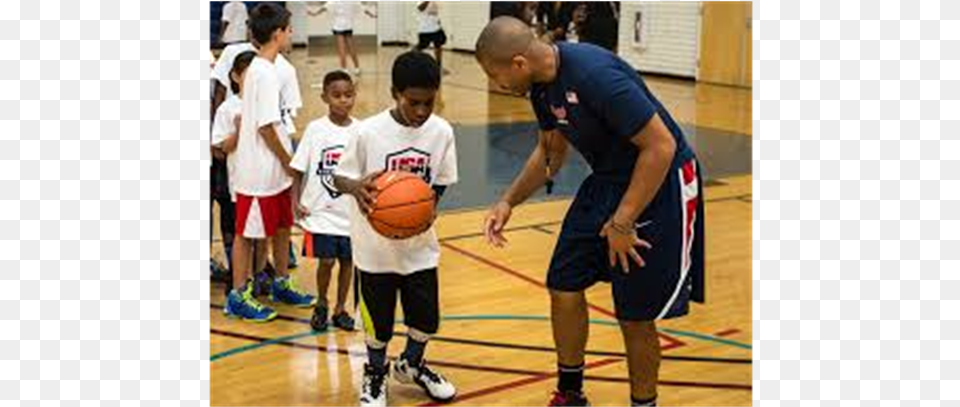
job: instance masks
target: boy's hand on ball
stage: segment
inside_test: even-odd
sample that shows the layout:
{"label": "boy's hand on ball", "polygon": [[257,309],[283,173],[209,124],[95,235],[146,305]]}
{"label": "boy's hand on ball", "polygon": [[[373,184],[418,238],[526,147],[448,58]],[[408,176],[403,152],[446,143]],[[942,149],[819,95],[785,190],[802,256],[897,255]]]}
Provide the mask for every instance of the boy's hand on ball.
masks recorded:
{"label": "boy's hand on ball", "polygon": [[384,170],[379,170],[364,177],[359,181],[359,185],[352,193],[356,198],[361,210],[365,214],[369,214],[372,210],[376,203],[377,188],[376,183],[376,179],[386,171]]}

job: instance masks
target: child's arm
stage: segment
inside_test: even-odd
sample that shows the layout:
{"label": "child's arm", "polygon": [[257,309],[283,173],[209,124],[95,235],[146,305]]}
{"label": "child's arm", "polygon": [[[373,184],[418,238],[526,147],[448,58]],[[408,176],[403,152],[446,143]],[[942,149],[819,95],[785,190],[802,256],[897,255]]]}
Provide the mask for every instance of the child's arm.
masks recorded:
{"label": "child's arm", "polygon": [[338,191],[354,196],[358,203],[362,212],[368,214],[374,205],[377,192],[375,179],[385,172],[385,170],[379,170],[360,179],[355,179],[339,175],[334,175],[334,184]]}
{"label": "child's arm", "polygon": [[309,209],[301,204],[302,191],[303,173],[294,168],[293,173],[294,182],[293,182],[291,194],[292,194],[293,209],[296,219],[302,219],[310,215]]}
{"label": "child's arm", "polygon": [[238,136],[240,131],[241,115],[236,115],[233,120],[234,127],[233,128],[234,132],[226,137],[221,144],[221,148],[224,153],[229,154],[233,153],[236,150],[238,142]]}
{"label": "child's arm", "polygon": [[286,151],[281,142],[275,128],[276,123],[269,123],[258,128],[258,133],[264,140],[268,147],[282,164],[285,171],[288,175],[293,176],[293,170],[290,168],[289,163],[291,158],[288,152]]}

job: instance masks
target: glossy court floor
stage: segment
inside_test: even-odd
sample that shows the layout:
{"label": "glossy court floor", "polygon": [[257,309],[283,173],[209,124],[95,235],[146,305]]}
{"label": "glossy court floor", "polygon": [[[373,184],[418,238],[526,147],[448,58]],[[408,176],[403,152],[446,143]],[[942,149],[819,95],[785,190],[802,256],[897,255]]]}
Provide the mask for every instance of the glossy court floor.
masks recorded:
{"label": "glossy court floor", "polygon": [[[589,169],[576,155],[558,176],[553,196],[541,193],[515,211],[508,230],[509,247],[502,249],[489,248],[480,234],[485,207],[494,201],[516,175],[535,142],[535,122],[528,100],[487,92],[487,81],[471,55],[447,52],[444,61],[452,74],[445,76],[437,113],[452,122],[457,136],[460,182],[446,193],[436,227],[443,247],[440,269],[442,327],[427,349],[427,360],[458,386],[459,395],[452,405],[545,405],[555,384],[555,358],[549,320],[549,298],[544,286],[545,272],[569,200]],[[750,405],[752,388],[751,269],[751,90],[647,76],[649,86],[680,123],[703,164],[708,181],[706,186],[707,304],[693,306],[689,317],[659,323],[663,356],[659,390],[661,405]],[[365,354],[362,334],[337,331],[312,332],[308,323],[311,311],[276,305],[280,318],[262,325],[227,319],[222,315],[223,284],[213,282],[210,289],[211,405],[355,405]],[[588,291],[591,317],[585,388],[593,405],[625,405],[629,396],[622,338],[613,317],[610,287],[600,283]],[[363,118],[391,106],[389,66],[404,47],[362,47],[358,100],[354,115]],[[336,55],[330,46],[295,49],[289,57],[297,68],[305,105],[297,119],[299,129],[326,112],[317,87],[326,71],[336,67]],[[426,405],[431,403],[417,388],[390,383],[390,405]],[[313,292],[315,263],[301,258],[296,273],[302,286]],[[405,326],[398,324],[388,354],[395,357],[403,347]],[[223,258],[218,235],[214,234],[213,256]],[[328,295],[332,303],[336,282],[332,282]],[[298,232],[293,240],[299,248],[301,238]]]}

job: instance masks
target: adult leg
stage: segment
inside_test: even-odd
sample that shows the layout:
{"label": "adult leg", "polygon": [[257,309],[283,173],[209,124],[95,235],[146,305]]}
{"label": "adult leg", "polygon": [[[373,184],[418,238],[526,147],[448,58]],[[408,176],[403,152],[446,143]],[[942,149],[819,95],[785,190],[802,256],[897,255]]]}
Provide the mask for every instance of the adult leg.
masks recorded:
{"label": "adult leg", "polygon": [[654,321],[628,321],[620,320],[620,327],[623,335],[628,358],[628,368],[630,380],[631,397],[635,405],[653,405],[656,401],[658,376],[661,357],[660,345]]}

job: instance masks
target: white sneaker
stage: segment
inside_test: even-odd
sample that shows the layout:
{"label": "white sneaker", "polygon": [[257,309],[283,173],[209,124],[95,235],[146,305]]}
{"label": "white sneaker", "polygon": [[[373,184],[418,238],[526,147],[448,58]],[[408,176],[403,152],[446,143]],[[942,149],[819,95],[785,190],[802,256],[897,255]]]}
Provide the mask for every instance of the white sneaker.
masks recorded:
{"label": "white sneaker", "polygon": [[350,70],[350,73],[354,76],[360,76],[361,72],[361,69],[358,67]]}
{"label": "white sneaker", "polygon": [[387,385],[386,376],[389,370],[389,365],[381,372],[376,371],[371,365],[365,363],[360,399],[359,403],[361,407],[385,407],[387,404]]}
{"label": "white sneaker", "polygon": [[431,370],[422,361],[419,367],[412,366],[404,358],[399,358],[392,371],[394,379],[401,383],[408,384],[415,383],[421,387],[427,394],[432,399],[439,402],[444,402],[452,400],[456,395],[456,388],[440,374]]}

